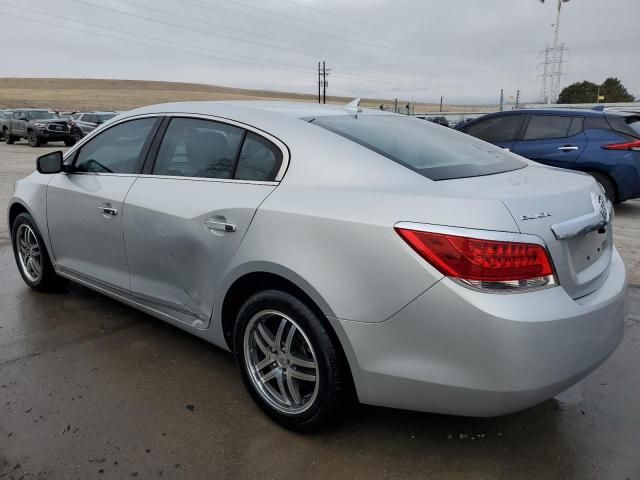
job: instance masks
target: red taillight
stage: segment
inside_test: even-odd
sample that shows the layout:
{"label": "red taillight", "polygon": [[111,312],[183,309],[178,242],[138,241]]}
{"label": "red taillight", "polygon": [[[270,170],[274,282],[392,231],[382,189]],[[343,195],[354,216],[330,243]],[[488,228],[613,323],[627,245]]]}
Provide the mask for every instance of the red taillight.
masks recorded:
{"label": "red taillight", "polygon": [[610,150],[629,150],[640,151],[640,140],[634,140],[634,141],[622,143],[613,144],[605,145],[602,148]]}
{"label": "red taillight", "polygon": [[492,289],[542,286],[554,283],[553,268],[545,247],[537,244],[505,241],[489,240],[400,228],[396,228],[397,233],[420,255],[444,275],[462,280],[475,286],[483,288],[493,285]]}

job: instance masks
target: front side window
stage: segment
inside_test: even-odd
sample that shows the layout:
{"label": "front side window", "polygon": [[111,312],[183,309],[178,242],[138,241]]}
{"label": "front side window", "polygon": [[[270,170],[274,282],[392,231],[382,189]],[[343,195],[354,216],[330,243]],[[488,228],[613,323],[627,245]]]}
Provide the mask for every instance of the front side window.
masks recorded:
{"label": "front side window", "polygon": [[77,154],[74,165],[74,171],[83,172],[110,173],[138,173],[142,160],[141,156],[146,141],[157,119],[153,118],[143,118],[118,124],[104,131],[84,144]]}
{"label": "front side window", "polygon": [[565,116],[541,115],[533,115],[530,120],[523,138],[525,140],[537,140],[544,139],[561,138],[569,136],[569,130],[572,125],[573,117]]}
{"label": "front side window", "polygon": [[282,162],[282,152],[277,147],[267,140],[260,136],[252,132],[248,132],[245,139],[238,161],[234,178],[243,180],[262,181],[271,181],[275,179]]}
{"label": "front side window", "polygon": [[340,115],[334,116],[319,117],[310,120],[312,124],[326,129],[390,159],[432,180],[443,180],[493,174],[524,168],[527,164],[523,161],[499,148],[456,131],[431,124],[422,120],[397,115]]}
{"label": "front side window", "polygon": [[465,133],[489,142],[508,141],[516,139],[522,123],[523,115],[505,115],[488,118],[468,126],[464,130]]}
{"label": "front side window", "polygon": [[238,127],[214,121],[191,118],[173,118],[167,129],[159,149],[152,173],[158,175],[233,179],[233,168],[246,130]]}

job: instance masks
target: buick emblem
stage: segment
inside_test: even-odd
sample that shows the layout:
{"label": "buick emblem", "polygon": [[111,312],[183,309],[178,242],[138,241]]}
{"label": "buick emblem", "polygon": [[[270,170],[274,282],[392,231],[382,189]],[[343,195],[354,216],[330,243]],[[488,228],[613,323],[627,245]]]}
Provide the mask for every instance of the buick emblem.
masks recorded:
{"label": "buick emblem", "polygon": [[609,223],[611,216],[611,204],[609,200],[604,195],[600,194],[592,193],[592,202],[595,210],[600,212],[605,224]]}

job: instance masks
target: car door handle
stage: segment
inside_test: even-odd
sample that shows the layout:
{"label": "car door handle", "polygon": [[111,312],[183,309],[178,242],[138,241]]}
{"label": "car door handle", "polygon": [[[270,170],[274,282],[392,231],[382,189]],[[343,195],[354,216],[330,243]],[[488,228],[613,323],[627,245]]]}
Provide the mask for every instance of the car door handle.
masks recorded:
{"label": "car door handle", "polygon": [[116,211],[118,210],[110,206],[106,206],[100,205],[102,206],[98,206],[98,209],[103,215],[108,216],[116,216],[118,212]]}
{"label": "car door handle", "polygon": [[207,228],[211,230],[223,231],[231,233],[236,231],[236,227],[234,224],[208,219],[204,223]]}
{"label": "car door handle", "polygon": [[575,151],[579,149],[579,147],[575,146],[567,146],[569,145],[565,146],[558,147],[558,150],[565,151]]}

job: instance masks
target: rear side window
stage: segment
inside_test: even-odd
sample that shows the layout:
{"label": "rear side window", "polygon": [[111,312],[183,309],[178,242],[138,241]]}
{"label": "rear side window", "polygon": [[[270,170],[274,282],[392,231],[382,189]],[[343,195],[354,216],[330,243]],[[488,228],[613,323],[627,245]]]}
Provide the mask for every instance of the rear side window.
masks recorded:
{"label": "rear side window", "polygon": [[605,129],[609,131],[610,127],[604,118],[600,116],[594,117],[596,116],[589,116],[584,119],[584,130],[591,129]]}
{"label": "rear side window", "polygon": [[146,141],[157,119],[153,118],[144,118],[121,123],[108,129],[94,137],[81,147],[75,159],[74,170],[78,172],[117,173],[137,173],[142,162],[141,155]]}
{"label": "rear side window", "polygon": [[214,121],[190,118],[173,118],[167,129],[159,149],[152,174],[160,175],[231,179],[233,175],[233,168],[246,130],[238,127]]}
{"label": "rear side window", "polygon": [[397,115],[322,116],[310,120],[312,124],[337,134],[433,180],[443,180],[492,174],[515,170],[527,166],[525,162],[499,148],[456,131],[438,126],[422,120]]}
{"label": "rear side window", "polygon": [[567,137],[575,133],[570,133],[574,117],[564,116],[542,115],[532,115],[523,138],[525,140],[533,140],[559,138]]}
{"label": "rear side window", "polygon": [[489,142],[504,141],[510,141],[516,139],[524,117],[521,115],[506,115],[488,118],[468,126],[464,130],[465,133]]}
{"label": "rear side window", "polygon": [[282,162],[282,152],[277,147],[267,140],[256,134],[248,132],[245,139],[238,161],[236,169],[235,178],[243,180],[264,181],[269,181],[274,180]]}
{"label": "rear side window", "polygon": [[613,115],[607,115],[606,118],[610,125],[613,130],[629,135],[640,138],[640,116],[633,116]]}

